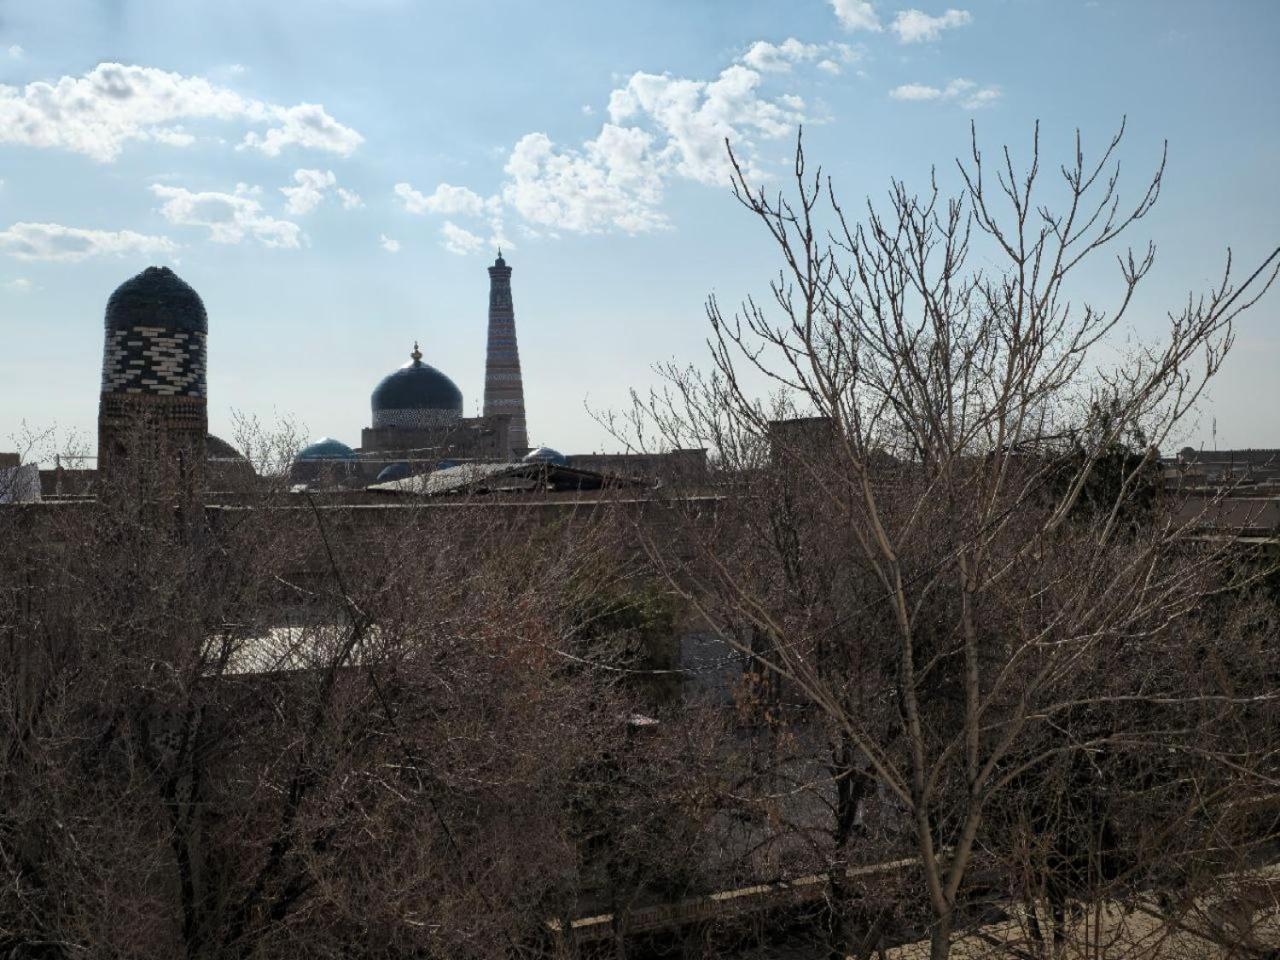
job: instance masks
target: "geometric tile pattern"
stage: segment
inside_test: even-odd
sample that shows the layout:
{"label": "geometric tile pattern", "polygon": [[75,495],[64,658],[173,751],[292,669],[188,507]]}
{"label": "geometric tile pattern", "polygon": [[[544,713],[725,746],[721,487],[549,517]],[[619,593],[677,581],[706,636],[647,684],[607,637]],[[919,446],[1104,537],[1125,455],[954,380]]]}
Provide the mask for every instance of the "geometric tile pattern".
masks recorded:
{"label": "geometric tile pattern", "polygon": [[207,404],[204,398],[169,396],[125,391],[101,395],[99,410],[100,425],[126,430],[140,423],[148,423],[154,427],[166,428],[184,433],[199,433],[202,444],[207,425]]}
{"label": "geometric tile pattern", "polygon": [[116,393],[148,394],[159,396],[205,397],[206,393],[206,333],[177,330],[162,327],[137,325],[130,327],[107,330],[103,361],[102,390],[103,394]]}
{"label": "geometric tile pattern", "polygon": [[395,427],[405,429],[429,429],[445,426],[456,425],[459,419],[458,411],[443,409],[412,408],[408,409],[373,409],[373,428]]}

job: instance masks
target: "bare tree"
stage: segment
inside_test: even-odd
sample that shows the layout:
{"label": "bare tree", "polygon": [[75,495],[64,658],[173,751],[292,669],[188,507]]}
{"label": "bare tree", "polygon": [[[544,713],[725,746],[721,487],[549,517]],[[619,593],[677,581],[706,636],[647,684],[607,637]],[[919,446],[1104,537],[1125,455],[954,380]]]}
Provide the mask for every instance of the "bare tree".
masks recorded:
{"label": "bare tree", "polygon": [[[672,506],[688,558],[670,549],[671,538],[647,540],[654,561],[727,642],[822,718],[836,791],[834,864],[849,862],[850,824],[876,806],[904,826],[927,898],[931,957],[946,958],[957,932],[989,921],[992,887],[1006,890],[1018,856],[1011,843],[1050,837],[1051,857],[1033,843],[1021,852],[1053,867],[1052,905],[1114,893],[1123,874],[1134,888],[1175,887],[1189,875],[1152,866],[1191,862],[1192,847],[1232,824],[1231,809],[1275,788],[1276,743],[1262,725],[1277,695],[1276,678],[1249,662],[1247,631],[1205,617],[1210,598],[1245,588],[1254,576],[1231,540],[1207,540],[1158,498],[1153,475],[1160,447],[1174,441],[1231,347],[1234,321],[1266,292],[1280,268],[1280,248],[1237,286],[1229,257],[1219,285],[1171,312],[1163,338],[1118,356],[1119,340],[1156,249],[1120,252],[1116,303],[1105,309],[1078,295],[1078,267],[1108,250],[1150,212],[1163,185],[1164,161],[1126,202],[1117,169],[1124,127],[1090,160],[1079,139],[1055,186],[1042,182],[1038,127],[1026,169],[1005,148],[994,167],[976,143],[957,165],[957,194],[945,197],[937,176],[922,196],[893,181],[886,207],[870,202],[856,220],[797,145],[794,190],[776,196],[752,185],[734,158],[735,196],[767,231],[783,261],[767,307],[749,298],[732,317],[710,298],[712,371],[668,367],[668,389],[639,398],[628,425],[632,443],[710,447],[721,470],[723,501],[713,520]],[[1119,827],[1112,801],[1132,799],[1123,845],[1106,838]],[[1053,796],[1071,797],[1070,831],[1054,825]],[[1087,884],[1077,855],[1112,861]],[[1239,817],[1217,845],[1250,846]],[[1143,870],[1120,862],[1120,845],[1142,860]],[[756,396],[771,385],[778,399],[765,405]]]}
{"label": "bare tree", "polygon": [[[532,508],[462,503],[363,509],[288,492],[284,476],[239,488],[227,503],[209,505],[175,458],[138,456],[101,487],[99,500],[0,509],[0,899],[0,954],[18,956],[243,957],[302,953],[313,956],[546,956],[549,920],[664,894],[660,878],[685,873],[697,887],[701,811],[695,748],[671,732],[635,739],[627,719],[646,707],[645,693],[627,682],[644,616],[617,616],[653,593],[609,510],[566,522]],[[601,820],[611,810],[627,815],[607,858],[626,869],[597,870],[589,838],[617,826]],[[251,450],[280,449],[285,439],[260,438]]]}

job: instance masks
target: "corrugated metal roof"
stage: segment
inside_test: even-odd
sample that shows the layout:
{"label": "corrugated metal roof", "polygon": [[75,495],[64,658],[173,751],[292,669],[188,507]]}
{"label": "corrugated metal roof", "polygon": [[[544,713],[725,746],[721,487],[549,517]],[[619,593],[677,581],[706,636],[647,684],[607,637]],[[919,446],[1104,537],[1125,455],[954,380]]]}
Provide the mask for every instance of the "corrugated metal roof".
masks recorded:
{"label": "corrugated metal roof", "polygon": [[402,479],[370,485],[367,490],[378,493],[435,496],[450,494],[601,489],[606,486],[640,486],[637,481],[542,461],[544,462],[465,463]]}

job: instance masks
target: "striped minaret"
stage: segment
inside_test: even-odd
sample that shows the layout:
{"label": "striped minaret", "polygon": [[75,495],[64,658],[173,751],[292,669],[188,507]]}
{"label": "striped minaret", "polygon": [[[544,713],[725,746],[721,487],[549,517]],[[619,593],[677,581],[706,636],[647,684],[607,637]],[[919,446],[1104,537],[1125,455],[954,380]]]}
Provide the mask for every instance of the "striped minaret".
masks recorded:
{"label": "striped minaret", "polygon": [[528,446],[523,391],[510,282],[512,271],[499,252],[494,265],[488,268],[490,283],[488,333],[483,412],[484,416],[506,415],[510,417],[509,443],[513,452],[525,450]]}

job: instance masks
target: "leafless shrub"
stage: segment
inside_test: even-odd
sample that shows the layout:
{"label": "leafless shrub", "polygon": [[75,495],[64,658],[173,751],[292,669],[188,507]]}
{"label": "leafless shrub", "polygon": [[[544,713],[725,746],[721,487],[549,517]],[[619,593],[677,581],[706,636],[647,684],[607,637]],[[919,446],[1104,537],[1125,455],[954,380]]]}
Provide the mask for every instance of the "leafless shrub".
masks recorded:
{"label": "leafless shrub", "polygon": [[533,510],[476,506],[353,508],[300,495],[269,479],[212,508],[181,461],[138,457],[102,486],[100,500],[1,511],[0,751],[0,954],[21,956],[538,956],[550,950],[547,920],[662,895],[674,875],[700,891],[698,754],[674,729],[636,737],[627,718],[665,709],[632,683],[626,652],[641,624],[595,623],[589,639],[581,630],[584,613],[652,591],[606,510],[585,522],[548,520]]}

